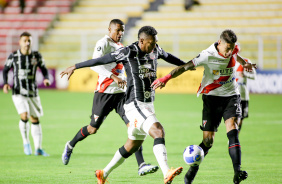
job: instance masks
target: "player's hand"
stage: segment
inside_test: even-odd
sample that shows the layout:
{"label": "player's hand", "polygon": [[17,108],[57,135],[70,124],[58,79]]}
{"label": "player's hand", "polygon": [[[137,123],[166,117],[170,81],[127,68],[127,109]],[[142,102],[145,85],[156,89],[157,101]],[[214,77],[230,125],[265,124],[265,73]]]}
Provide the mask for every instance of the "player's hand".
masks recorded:
{"label": "player's hand", "polygon": [[161,90],[165,85],[165,83],[160,80],[161,78],[160,79],[156,79],[151,85],[152,88],[153,86],[153,90],[154,90],[160,87]]}
{"label": "player's hand", "polygon": [[244,70],[248,72],[252,72],[253,68],[256,69],[257,69],[257,68],[256,64],[246,63],[247,64],[243,65]]}
{"label": "player's hand", "polygon": [[60,73],[61,77],[61,78],[65,75],[69,76],[68,77],[68,81],[69,79],[74,72],[75,68],[76,69],[75,65],[73,66],[71,66],[66,69],[62,72]]}
{"label": "player's hand", "polygon": [[157,89],[159,86],[161,90],[172,77],[172,75],[170,74],[167,75],[161,78],[155,80],[151,85],[152,88],[153,86],[153,90]]}
{"label": "player's hand", "polygon": [[44,82],[44,86],[48,86],[46,87],[50,86],[50,82],[49,79],[44,79],[43,84]]}
{"label": "player's hand", "polygon": [[8,92],[11,88],[9,84],[4,84],[3,88],[3,92],[7,94]]}
{"label": "player's hand", "polygon": [[118,85],[120,88],[124,89],[125,86],[127,86],[127,82],[124,80],[123,80],[115,75],[113,74],[112,73],[111,77]]}

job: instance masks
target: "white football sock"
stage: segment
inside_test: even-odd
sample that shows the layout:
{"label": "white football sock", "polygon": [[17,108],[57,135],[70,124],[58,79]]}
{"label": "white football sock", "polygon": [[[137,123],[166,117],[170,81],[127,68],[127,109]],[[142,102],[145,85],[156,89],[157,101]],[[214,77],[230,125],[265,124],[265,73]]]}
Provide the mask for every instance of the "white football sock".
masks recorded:
{"label": "white football sock", "polygon": [[166,175],[168,170],[169,170],[169,167],[167,163],[167,153],[166,148],[164,144],[158,144],[153,146],[153,151],[160,167],[162,171],[164,176]]}
{"label": "white football sock", "polygon": [[29,122],[26,122],[26,123],[21,120],[19,122],[19,126],[20,132],[22,136],[23,142],[23,144],[28,144],[30,143],[29,138],[29,131],[30,127]]}
{"label": "white football sock", "polygon": [[42,132],[41,125],[39,124],[35,124],[31,123],[31,134],[33,138],[35,150],[40,149],[42,149]]}
{"label": "white football sock", "polygon": [[113,158],[107,166],[103,169],[104,173],[104,178],[108,178],[107,177],[112,171],[113,170],[122,164],[125,160],[124,156],[123,158],[122,156],[119,151],[120,150],[117,150]]}

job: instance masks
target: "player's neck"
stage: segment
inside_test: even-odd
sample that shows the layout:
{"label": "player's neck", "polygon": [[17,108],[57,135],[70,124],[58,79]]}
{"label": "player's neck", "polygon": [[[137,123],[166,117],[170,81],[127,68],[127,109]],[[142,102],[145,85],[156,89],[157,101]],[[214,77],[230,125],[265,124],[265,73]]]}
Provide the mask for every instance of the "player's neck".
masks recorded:
{"label": "player's neck", "polygon": [[25,55],[29,55],[31,53],[31,49],[27,50],[23,49],[20,49],[21,54]]}

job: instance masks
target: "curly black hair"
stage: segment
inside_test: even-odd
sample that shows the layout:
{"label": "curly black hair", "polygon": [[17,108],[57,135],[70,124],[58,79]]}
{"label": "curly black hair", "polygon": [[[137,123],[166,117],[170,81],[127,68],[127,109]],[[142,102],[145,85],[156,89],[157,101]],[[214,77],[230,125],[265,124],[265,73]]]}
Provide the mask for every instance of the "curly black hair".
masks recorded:
{"label": "curly black hair", "polygon": [[143,26],[143,27],[139,29],[138,34],[138,39],[139,39],[141,34],[144,33],[148,36],[150,35],[153,36],[157,35],[158,33],[154,27],[150,26]]}

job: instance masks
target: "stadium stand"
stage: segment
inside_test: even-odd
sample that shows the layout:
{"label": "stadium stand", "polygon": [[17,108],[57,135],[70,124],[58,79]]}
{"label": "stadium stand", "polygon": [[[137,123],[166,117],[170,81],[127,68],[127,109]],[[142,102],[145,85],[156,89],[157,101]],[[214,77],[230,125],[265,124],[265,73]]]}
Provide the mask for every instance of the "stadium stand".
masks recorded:
{"label": "stadium stand", "polygon": [[18,0],[10,0],[0,15],[0,66],[3,66],[6,59],[10,53],[18,48],[18,40],[19,36],[22,32],[27,31],[31,32],[36,39],[40,39],[51,25],[52,21],[54,21],[57,15],[70,12],[72,5],[75,1],[73,0],[59,0],[61,1],[53,0],[26,0],[24,10],[21,14],[21,8]]}
{"label": "stadium stand", "polygon": [[71,13],[60,15],[58,21],[55,22],[52,30],[50,30],[44,40],[44,43],[41,45],[40,50],[45,56],[46,61],[48,61],[48,65],[59,67],[63,67],[67,66],[71,63],[76,63],[84,59],[88,59],[92,57],[93,48],[98,40],[106,34],[108,33],[108,25],[111,19],[118,18],[127,23],[129,17],[141,17],[145,9],[149,8],[151,0],[129,0],[125,4],[123,0],[94,0],[96,1],[88,0],[80,0]]}
{"label": "stadium stand", "polygon": [[[264,62],[262,67],[267,68],[277,68],[277,48],[281,49],[281,45],[282,27],[282,0],[231,0],[227,1],[223,0],[200,0],[200,6],[195,6],[189,11],[184,10],[184,0],[166,0],[164,4],[159,7],[159,11],[149,12],[145,12],[140,20],[136,23],[136,27],[130,30],[127,36],[126,43],[130,43],[137,38],[137,30],[144,25],[152,25],[159,31],[159,42],[165,50],[173,53],[183,59],[190,59],[196,56],[202,50],[208,47],[212,42],[217,40],[219,35],[223,30],[228,28],[234,30],[237,34],[242,47],[241,55],[250,59],[254,62],[259,63],[261,59],[258,57],[263,57]],[[263,52],[259,54],[259,42],[263,41]]]}

